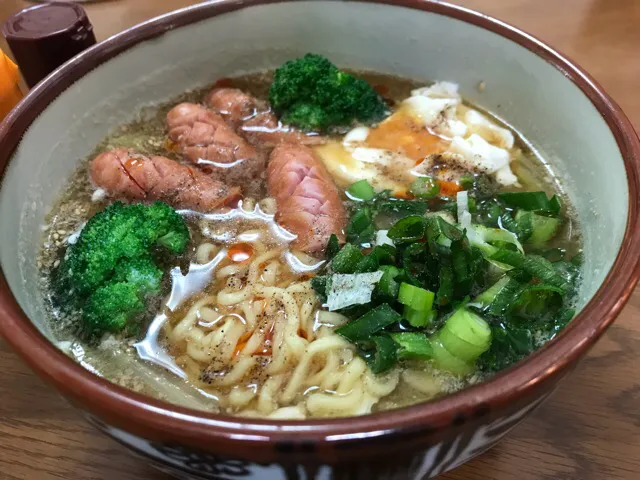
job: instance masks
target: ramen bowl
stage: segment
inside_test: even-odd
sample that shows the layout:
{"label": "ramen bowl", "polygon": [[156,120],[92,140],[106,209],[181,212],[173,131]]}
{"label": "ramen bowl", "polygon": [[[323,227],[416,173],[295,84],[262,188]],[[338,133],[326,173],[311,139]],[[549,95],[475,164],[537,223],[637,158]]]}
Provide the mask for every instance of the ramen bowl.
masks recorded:
{"label": "ramen bowl", "polygon": [[[0,167],[3,173],[0,195],[0,333],[37,373],[54,386],[98,428],[168,472],[187,478],[323,478],[430,478],[453,468],[488,449],[544,401],[615,319],[637,283],[640,252],[639,192],[640,144],[629,122],[617,106],[589,76],[563,56],[532,37],[498,21],[460,7],[430,1],[284,1],[209,1],[154,19],[115,36],[80,54],[40,83],[4,121],[0,129]],[[426,80],[446,79],[458,82],[464,98],[493,112],[520,131],[550,162],[576,210],[584,239],[584,276],[577,300],[579,314],[557,338],[523,361],[487,381],[434,401],[367,416],[303,421],[252,420],[205,413],[154,400],[107,382],[61,353],[46,322],[43,301],[38,292],[37,256],[45,214],[76,166],[115,127],[131,119],[137,109],[237,73],[272,68],[293,57],[312,51],[326,55],[339,65]]]}

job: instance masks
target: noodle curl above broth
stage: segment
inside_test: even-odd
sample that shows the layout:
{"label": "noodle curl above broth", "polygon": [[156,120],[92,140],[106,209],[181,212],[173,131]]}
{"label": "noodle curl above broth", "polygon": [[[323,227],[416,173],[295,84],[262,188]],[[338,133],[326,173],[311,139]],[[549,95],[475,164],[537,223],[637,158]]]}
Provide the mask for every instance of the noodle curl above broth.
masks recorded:
{"label": "noodle curl above broth", "polygon": [[452,393],[519,361],[557,335],[575,314],[573,303],[580,282],[581,242],[576,218],[553,171],[517,131],[460,97],[456,83],[420,83],[379,74],[343,72],[321,56],[309,54],[273,71],[220,80],[213,87],[186,93],[162,105],[150,107],[104,140],[74,174],[47,220],[38,266],[43,270],[42,286],[60,347],[85,367],[122,386],[177,404],[226,414],[286,420],[359,415],[406,406]]}
{"label": "noodle curl above broth", "polygon": [[[241,231],[236,237],[253,238],[251,258],[236,263],[229,255],[219,264],[214,281],[189,307],[172,314],[165,328],[165,342],[169,350],[196,385],[216,396],[225,411],[250,416],[267,416],[277,418],[305,418],[309,416],[338,415],[342,416],[368,413],[376,402],[393,391],[399,381],[399,371],[395,370],[379,378],[372,374],[364,361],[356,355],[354,346],[334,332],[335,328],[349,320],[339,314],[321,310],[318,298],[309,281],[291,268],[285,259],[285,250],[259,240],[268,235],[268,230],[253,229]],[[195,249],[198,262],[206,263],[218,253],[218,245],[203,242]]]}

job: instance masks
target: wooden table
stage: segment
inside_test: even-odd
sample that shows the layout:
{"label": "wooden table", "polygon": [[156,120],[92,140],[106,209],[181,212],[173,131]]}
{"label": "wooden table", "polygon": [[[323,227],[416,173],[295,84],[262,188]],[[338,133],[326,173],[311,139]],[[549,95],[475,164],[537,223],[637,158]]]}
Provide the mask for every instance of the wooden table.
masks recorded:
{"label": "wooden table", "polygon": [[[640,325],[640,292],[636,292],[620,318],[573,375],[561,387],[556,394],[501,443],[489,452],[443,477],[449,480],[526,479],[581,480],[640,479]],[[0,339],[0,479],[102,479],[137,480],[166,478],[85,423],[55,392],[28,370]],[[640,130],[640,0],[466,0],[456,2],[482,11],[516,25],[558,48],[584,66],[621,105],[636,127]],[[193,3],[186,0],[121,0],[86,4],[99,40],[153,16]],[[28,4],[20,0],[1,0],[0,20]]]}

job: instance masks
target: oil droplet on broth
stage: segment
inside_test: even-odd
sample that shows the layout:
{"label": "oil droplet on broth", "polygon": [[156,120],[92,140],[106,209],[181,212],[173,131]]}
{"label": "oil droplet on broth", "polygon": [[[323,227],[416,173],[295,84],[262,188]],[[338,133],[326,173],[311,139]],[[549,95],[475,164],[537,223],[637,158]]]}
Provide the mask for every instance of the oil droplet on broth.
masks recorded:
{"label": "oil droplet on broth", "polygon": [[229,247],[227,255],[230,260],[236,263],[242,263],[247,261],[253,256],[254,252],[253,246],[247,243],[238,243]]}

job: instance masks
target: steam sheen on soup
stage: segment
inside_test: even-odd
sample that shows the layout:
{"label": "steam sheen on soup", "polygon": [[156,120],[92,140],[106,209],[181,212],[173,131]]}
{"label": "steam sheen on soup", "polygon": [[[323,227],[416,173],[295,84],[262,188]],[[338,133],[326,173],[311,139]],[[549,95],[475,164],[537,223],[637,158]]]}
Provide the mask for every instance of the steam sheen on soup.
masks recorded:
{"label": "steam sheen on soup", "polygon": [[320,56],[308,55],[274,71],[218,80],[213,87],[188,92],[165,104],[144,108],[133,122],[117,129],[80,165],[48,217],[39,261],[53,325],[61,348],[88,369],[120,385],[180,405],[234,415],[280,419],[360,415],[434,399],[473,384],[518,361],[555,336],[573,317],[572,301],[580,276],[580,241],[575,219],[555,176],[517,131],[461,98],[454,82],[429,84],[379,74],[342,72]]}

